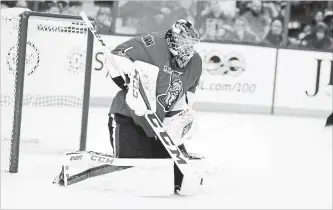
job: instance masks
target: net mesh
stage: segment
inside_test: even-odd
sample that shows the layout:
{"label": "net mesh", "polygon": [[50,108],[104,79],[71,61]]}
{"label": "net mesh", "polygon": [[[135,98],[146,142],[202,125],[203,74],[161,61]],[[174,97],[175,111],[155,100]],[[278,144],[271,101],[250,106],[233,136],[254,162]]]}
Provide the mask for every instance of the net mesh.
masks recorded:
{"label": "net mesh", "polygon": [[[88,32],[82,20],[78,20],[55,17],[43,17],[36,15],[29,17],[28,22],[25,63],[24,90],[23,89],[20,149],[20,153],[53,152],[60,152],[66,150],[77,150],[80,142],[81,124],[83,101],[86,51]],[[18,56],[23,47],[19,45],[19,38],[24,35],[20,29],[20,15],[23,11],[19,9],[5,9],[1,14],[1,160],[2,170],[8,169],[12,134],[17,131],[13,129],[13,123],[15,100],[16,88],[16,71],[20,71],[18,67]]]}

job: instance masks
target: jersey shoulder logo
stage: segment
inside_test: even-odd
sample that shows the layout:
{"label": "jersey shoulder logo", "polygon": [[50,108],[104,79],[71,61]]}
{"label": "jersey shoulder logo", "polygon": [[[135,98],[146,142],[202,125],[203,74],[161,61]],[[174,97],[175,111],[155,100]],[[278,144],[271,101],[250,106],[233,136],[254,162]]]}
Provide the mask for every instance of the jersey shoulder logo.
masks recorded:
{"label": "jersey shoulder logo", "polygon": [[164,65],[163,70],[163,71],[169,74],[172,74],[173,70],[170,66],[170,63],[168,62]]}
{"label": "jersey shoulder logo", "polygon": [[150,34],[148,34],[143,36],[142,37],[142,42],[146,45],[144,46],[149,47],[155,45],[154,37]]}
{"label": "jersey shoulder logo", "polygon": [[170,76],[170,79],[169,86],[166,93],[165,94],[161,94],[157,96],[157,100],[162,107],[163,107],[165,112],[168,112],[173,106],[180,96],[182,95],[183,91],[183,86],[179,76],[180,76],[181,73],[179,72],[173,71]]}

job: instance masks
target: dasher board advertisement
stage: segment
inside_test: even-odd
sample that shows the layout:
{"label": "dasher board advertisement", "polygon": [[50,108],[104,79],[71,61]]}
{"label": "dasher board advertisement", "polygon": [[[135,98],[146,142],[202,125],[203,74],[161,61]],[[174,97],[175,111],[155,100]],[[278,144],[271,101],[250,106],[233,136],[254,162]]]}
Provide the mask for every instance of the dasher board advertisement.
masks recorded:
{"label": "dasher board advertisement", "polygon": [[333,53],[282,49],[280,49],[278,55],[276,82],[276,89],[274,103],[274,114],[285,114],[311,116],[328,116],[332,111],[333,65]]}
{"label": "dasher board advertisement", "polygon": [[212,111],[229,111],[244,112],[271,113],[273,98],[275,69],[277,49],[253,46],[229,44],[201,43],[197,49],[203,61],[203,73],[197,89],[196,104],[200,108],[206,108]]}

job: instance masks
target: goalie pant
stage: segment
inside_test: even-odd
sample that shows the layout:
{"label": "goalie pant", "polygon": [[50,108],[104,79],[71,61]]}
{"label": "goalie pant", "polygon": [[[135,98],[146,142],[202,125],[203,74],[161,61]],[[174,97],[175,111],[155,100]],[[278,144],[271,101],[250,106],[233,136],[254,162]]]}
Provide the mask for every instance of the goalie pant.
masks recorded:
{"label": "goalie pant", "polygon": [[[171,158],[161,142],[154,137],[148,137],[145,133],[143,129],[139,126],[135,124],[132,118],[118,114],[109,115],[109,120],[108,124],[110,136],[110,140],[113,151],[115,156],[121,158]],[[176,165],[174,165],[174,177],[175,191],[179,189],[181,185],[183,178],[182,174]],[[180,145],[179,148],[185,155],[189,157],[184,145]]]}

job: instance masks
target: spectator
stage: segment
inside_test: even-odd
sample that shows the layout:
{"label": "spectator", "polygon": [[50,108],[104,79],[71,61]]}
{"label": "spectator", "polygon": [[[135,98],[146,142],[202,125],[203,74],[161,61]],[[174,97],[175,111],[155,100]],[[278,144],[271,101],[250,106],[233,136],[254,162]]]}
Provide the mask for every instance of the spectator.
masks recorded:
{"label": "spectator", "polygon": [[223,11],[220,5],[219,1],[211,1],[210,3],[209,1],[210,10],[207,14],[202,17],[202,21],[201,22],[199,31],[201,35],[201,39],[212,40],[220,39],[218,40],[225,39],[223,38],[229,31],[233,31],[230,25],[230,21],[223,13]]}
{"label": "spectator", "polygon": [[192,6],[192,1],[186,0],[180,0],[176,2],[175,3],[175,7],[166,15],[162,18],[158,16],[157,19],[160,23],[159,27],[158,25],[157,27],[157,31],[161,32],[165,31],[169,28],[170,28],[173,23],[177,21],[175,20],[184,19],[188,20],[194,24],[195,24],[194,15],[190,12],[191,4]]}
{"label": "spectator", "polygon": [[330,37],[328,35],[327,27],[325,23],[321,22],[319,22],[316,27],[315,26],[314,32],[309,35],[308,35],[302,40],[301,41],[301,46],[303,46],[309,48],[317,49],[332,50],[333,48],[333,39]]}
{"label": "spectator", "polygon": [[312,25],[315,26],[319,23],[323,21],[323,16],[324,14],[321,10],[317,10],[314,14],[314,19],[313,17]]}
{"label": "spectator", "polygon": [[18,0],[16,3],[16,7],[23,8],[27,8],[28,6],[26,1],[24,0]]}
{"label": "spectator", "polygon": [[283,29],[283,25],[281,20],[280,19],[276,19],[272,21],[271,26],[270,32],[269,32],[265,38],[264,43],[271,45],[280,45],[282,43],[283,39],[283,33],[282,35]]}
{"label": "spectator", "polygon": [[298,46],[300,45],[301,41],[302,40],[307,36],[311,34],[312,34],[313,29],[312,26],[313,25],[307,24],[309,25],[305,25],[303,29],[298,35],[297,39],[294,39],[294,43],[291,43],[290,41],[289,45]]}
{"label": "spectator", "polygon": [[79,14],[82,10],[82,2],[80,1],[69,1],[68,5],[69,5],[68,9],[63,12],[62,14],[72,15],[75,16],[79,15]]}
{"label": "spectator", "polygon": [[60,13],[60,9],[58,5],[53,1],[45,1],[45,12],[56,14],[59,14]]}
{"label": "spectator", "polygon": [[315,28],[317,24],[323,21],[323,12],[320,10],[318,10],[313,13],[313,18],[309,24],[309,22],[303,26],[303,30],[300,31],[302,32],[299,32],[298,39],[299,44],[306,36],[311,34],[313,29]]}
{"label": "spectator", "polygon": [[280,6],[279,13],[280,16],[283,20],[286,16],[286,9],[287,3],[288,2],[284,1],[279,3],[281,4],[278,6]]}
{"label": "spectator", "polygon": [[97,13],[95,20],[96,20],[96,29],[98,33],[105,34],[109,34],[111,29],[111,13],[112,7],[100,6]]}
{"label": "spectator", "polygon": [[254,35],[256,36],[257,41],[261,41],[264,39],[270,28],[270,23],[271,21],[269,15],[263,8],[262,2],[258,0],[254,0],[249,4],[249,8],[250,10],[246,12],[242,15],[247,21],[249,25],[250,32]]}
{"label": "spectator", "polygon": [[237,17],[235,20],[234,29],[233,33],[227,34],[225,38],[227,40],[235,41],[240,42],[246,42],[255,43],[256,41],[256,37],[252,34],[248,32],[247,33],[248,24],[244,17]]}
{"label": "spectator", "polygon": [[331,11],[329,10],[326,11],[324,16],[324,20],[323,20],[327,25],[327,26],[329,33],[330,36],[333,37],[333,8],[331,8]]}
{"label": "spectator", "polygon": [[160,10],[153,5],[149,2],[129,1],[119,7],[119,16],[121,19],[121,28],[132,28],[134,33],[139,34],[141,34],[146,33],[150,31],[157,30],[155,20],[155,16],[160,13]]}
{"label": "spectator", "polygon": [[262,3],[263,9],[267,11],[267,15],[268,14],[270,18],[279,18],[277,17],[281,16],[280,9],[280,2],[274,1],[276,2],[268,1],[270,2],[266,2]]}
{"label": "spectator", "polygon": [[219,5],[223,12],[224,16],[230,20],[234,19],[236,17],[238,10],[238,8],[236,6],[237,1],[231,0],[225,0],[223,1],[219,1]]}
{"label": "spectator", "polygon": [[250,3],[252,2],[248,1],[237,1],[237,6],[239,9],[238,15],[241,16],[246,13],[246,12],[251,11],[250,8]]}
{"label": "spectator", "polygon": [[10,1],[1,1],[1,9],[11,8],[15,6],[16,2]]}
{"label": "spectator", "polygon": [[20,0],[18,1],[1,1],[1,9],[12,8],[16,7],[19,8],[26,8],[31,9],[28,6],[28,2],[24,0]]}
{"label": "spectator", "polygon": [[65,14],[69,7],[68,1],[57,1],[57,4],[60,10],[61,15],[62,14]]}

